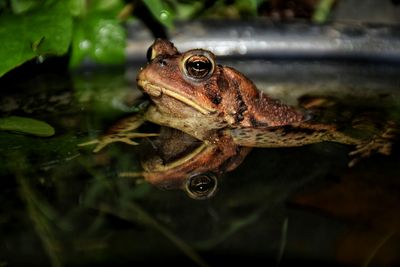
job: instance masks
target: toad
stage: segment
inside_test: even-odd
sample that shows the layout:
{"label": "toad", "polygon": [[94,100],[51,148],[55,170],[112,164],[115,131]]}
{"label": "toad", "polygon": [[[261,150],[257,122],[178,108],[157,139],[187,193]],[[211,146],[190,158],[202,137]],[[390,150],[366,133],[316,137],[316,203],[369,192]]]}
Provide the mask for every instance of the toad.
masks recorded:
{"label": "toad", "polygon": [[[137,84],[144,94],[150,97],[151,103],[145,112],[123,120],[115,125],[109,134],[87,144],[98,143],[94,151],[98,151],[108,144],[119,141],[131,144],[138,144],[131,139],[157,135],[133,132],[144,122],[149,121],[162,126],[167,126],[181,131],[209,145],[227,142],[236,146],[251,147],[290,147],[299,146],[326,141],[336,142],[356,146],[356,150],[351,152],[351,156],[365,157],[375,152],[386,154],[390,153],[390,144],[389,139],[393,136],[390,126],[384,134],[366,139],[355,138],[337,130],[335,125],[313,122],[310,118],[307,111],[294,108],[270,97],[255,86],[253,82],[236,70],[230,67],[217,64],[215,55],[211,52],[203,49],[195,49],[182,53],[168,40],[156,39],[147,52],[148,64],[141,69],[137,77]],[[353,165],[356,161],[352,160],[348,165]]]}

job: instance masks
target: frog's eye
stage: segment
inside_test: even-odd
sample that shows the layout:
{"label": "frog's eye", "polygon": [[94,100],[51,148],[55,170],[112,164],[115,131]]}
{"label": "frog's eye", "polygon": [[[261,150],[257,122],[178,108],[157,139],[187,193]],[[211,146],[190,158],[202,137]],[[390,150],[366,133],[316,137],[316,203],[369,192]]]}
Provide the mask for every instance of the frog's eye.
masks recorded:
{"label": "frog's eye", "polygon": [[189,196],[195,199],[205,199],[209,198],[215,194],[217,187],[217,178],[215,174],[209,173],[205,173],[203,174],[197,174],[190,177],[187,181],[186,186],[186,190]]}
{"label": "frog's eye", "polygon": [[208,57],[204,55],[193,55],[189,57],[188,57],[184,63],[184,68],[186,73],[189,77],[197,79],[201,79],[205,78],[208,74],[212,73],[214,66],[212,60]]}

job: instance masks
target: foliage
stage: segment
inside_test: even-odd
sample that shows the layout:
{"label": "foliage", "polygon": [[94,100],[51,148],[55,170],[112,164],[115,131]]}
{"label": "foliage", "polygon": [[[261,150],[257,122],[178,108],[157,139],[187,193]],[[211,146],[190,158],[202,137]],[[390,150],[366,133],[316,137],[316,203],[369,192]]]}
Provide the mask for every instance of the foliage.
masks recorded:
{"label": "foliage", "polygon": [[72,67],[78,66],[81,61],[87,57],[99,63],[108,64],[117,64],[124,61],[125,36],[125,32],[118,18],[118,14],[123,7],[122,0],[111,0],[93,1],[88,5],[89,1],[79,0],[73,0],[74,6],[72,13],[76,15],[75,20],[72,41],[72,51],[70,63]]}
{"label": "foliage", "polygon": [[45,122],[29,118],[14,116],[9,116],[11,117],[0,118],[0,130],[12,131],[16,132],[29,134],[44,137],[53,136],[55,131],[54,128]]}
{"label": "foliage", "polygon": [[335,1],[336,0],[321,0],[318,5],[313,15],[313,17],[312,19],[314,22],[321,23],[326,21],[332,7]]}
{"label": "foliage", "polygon": [[[118,64],[123,63],[125,56],[124,51],[126,39],[126,35],[123,23],[126,19],[134,18],[135,12],[141,12],[139,7],[146,8],[156,21],[167,28],[173,28],[175,20],[186,20],[196,18],[241,18],[258,16],[260,5],[269,0],[236,0],[230,1],[224,0],[206,1],[184,0],[124,0],[0,0],[0,25],[8,25],[0,27],[0,38],[3,42],[0,46],[0,77],[12,69],[28,61],[36,58],[40,64],[47,56],[59,56],[68,55],[71,68],[79,66],[82,61],[88,59],[101,64]],[[314,22],[323,22],[329,14],[333,1],[321,1],[313,17]]]}
{"label": "foliage", "polygon": [[62,55],[66,53],[68,49],[72,33],[72,19],[68,12],[66,1],[60,1],[56,3],[51,3],[54,1],[45,1],[41,4],[34,0],[30,1],[11,1],[11,10],[4,10],[0,17],[0,25],[8,25],[0,27],[0,38],[2,41],[0,47],[0,58],[2,58],[0,65],[0,77],[11,69],[22,64],[26,61],[36,57],[41,57],[49,54],[58,55]]}
{"label": "foliage", "polygon": [[75,68],[84,58],[89,58],[99,63],[108,64],[117,64],[124,61],[125,32],[117,16],[123,5],[122,0],[100,0],[96,1],[78,0],[1,0],[0,5],[0,25],[8,25],[0,28],[0,39],[4,41],[0,47],[0,56],[3,60],[0,64],[0,76],[27,61],[36,58],[42,61],[49,55],[61,56],[66,54],[72,46],[70,65]]}
{"label": "foliage", "polygon": [[[132,3],[125,4],[123,0],[98,0],[94,1],[80,0],[0,0],[0,25],[8,25],[0,28],[0,39],[4,41],[0,46],[0,77],[12,69],[29,60],[36,59],[41,62],[51,55],[56,56],[66,55],[70,50],[70,67],[77,67],[84,59],[89,59],[101,64],[121,64],[125,58],[124,52],[126,36],[122,23],[121,15],[126,7],[130,5],[134,7],[141,1],[132,1]],[[168,28],[172,28],[175,19],[188,19],[203,14],[210,16],[241,16],[239,14],[256,15],[260,0],[245,1],[237,0],[230,3],[220,0],[216,1],[212,4],[214,12],[208,10],[204,1],[172,0],[168,1],[156,0],[142,0],[143,4],[149,11],[156,21]]]}

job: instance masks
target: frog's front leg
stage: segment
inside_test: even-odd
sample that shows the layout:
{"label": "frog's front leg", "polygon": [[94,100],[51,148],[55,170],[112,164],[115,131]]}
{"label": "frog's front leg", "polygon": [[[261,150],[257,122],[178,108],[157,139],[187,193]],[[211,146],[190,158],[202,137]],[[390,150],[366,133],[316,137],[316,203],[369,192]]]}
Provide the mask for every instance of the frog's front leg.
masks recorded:
{"label": "frog's front leg", "polygon": [[388,121],[385,125],[383,130],[379,133],[376,134],[369,139],[363,142],[361,142],[357,145],[355,150],[349,153],[352,158],[348,165],[351,167],[355,165],[360,159],[370,157],[372,154],[377,153],[385,155],[390,155],[393,143],[397,136],[399,132],[397,125],[393,121]]}
{"label": "frog's front leg", "polygon": [[120,120],[109,129],[106,134],[97,139],[89,141],[84,143],[78,144],[78,146],[85,146],[90,145],[97,144],[93,152],[98,152],[108,145],[112,143],[118,142],[122,142],[131,145],[135,145],[139,144],[131,139],[140,138],[156,136],[159,134],[149,133],[139,133],[134,131],[142,125],[146,120],[146,116],[143,114],[137,114],[137,115],[126,118]]}

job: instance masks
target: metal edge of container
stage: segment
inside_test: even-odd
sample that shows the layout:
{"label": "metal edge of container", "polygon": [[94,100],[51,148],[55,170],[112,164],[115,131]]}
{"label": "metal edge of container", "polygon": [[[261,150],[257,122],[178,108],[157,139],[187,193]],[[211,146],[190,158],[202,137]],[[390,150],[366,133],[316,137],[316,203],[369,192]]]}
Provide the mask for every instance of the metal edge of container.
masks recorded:
{"label": "metal edge of container", "polygon": [[[258,19],[245,21],[232,20],[182,21],[176,23],[176,27],[168,32],[168,35],[178,48],[183,51],[194,48],[202,48],[210,50],[220,57],[240,57],[241,59],[296,58],[306,59],[311,58],[348,59],[396,62],[400,62],[400,25],[385,25],[361,23],[346,23],[314,24],[302,21],[283,23],[278,23],[267,20]],[[127,24],[128,41],[126,50],[128,61],[143,60],[147,50],[154,38],[149,31],[138,21]]]}

